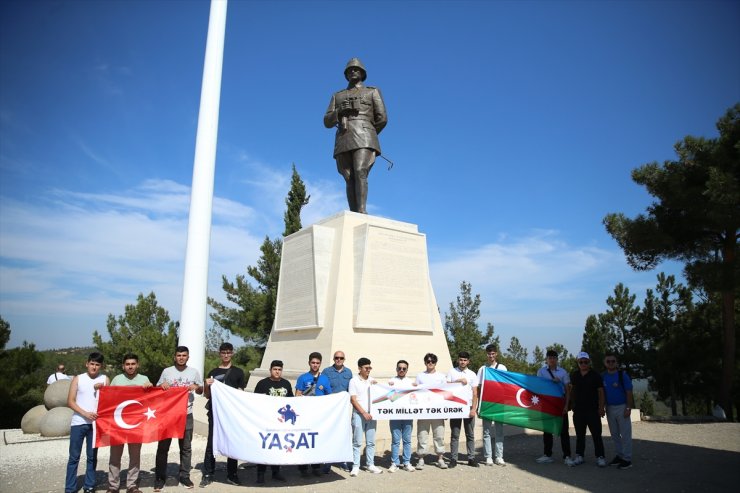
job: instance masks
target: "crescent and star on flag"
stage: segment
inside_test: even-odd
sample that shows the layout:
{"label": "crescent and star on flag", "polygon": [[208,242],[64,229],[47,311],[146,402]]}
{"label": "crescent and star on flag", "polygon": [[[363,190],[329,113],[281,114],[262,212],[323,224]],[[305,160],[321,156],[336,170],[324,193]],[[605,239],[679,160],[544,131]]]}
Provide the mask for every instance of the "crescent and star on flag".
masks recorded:
{"label": "crescent and star on flag", "polygon": [[540,400],[538,396],[532,393],[531,401],[531,405],[525,405],[522,399],[522,394],[527,390],[521,387],[516,394],[516,400],[519,405],[524,408],[528,408],[539,404]]}
{"label": "crescent and star on flag", "polygon": [[[126,429],[133,429],[141,425],[143,421],[140,421],[135,424],[130,424],[124,421],[123,416],[124,409],[130,405],[137,404],[143,407],[143,406],[138,400],[127,400],[120,403],[116,408],[114,412],[114,419],[116,424],[120,427]],[[148,409],[140,414],[146,416],[147,420],[154,419],[156,418],[156,409],[146,408]]]}

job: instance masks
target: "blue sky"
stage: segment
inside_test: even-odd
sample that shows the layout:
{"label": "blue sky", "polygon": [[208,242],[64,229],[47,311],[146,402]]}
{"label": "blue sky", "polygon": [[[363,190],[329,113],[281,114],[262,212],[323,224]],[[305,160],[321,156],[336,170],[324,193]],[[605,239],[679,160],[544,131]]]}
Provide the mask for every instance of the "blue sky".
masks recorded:
{"label": "blue sky", "polygon": [[[481,296],[481,325],[493,322],[505,348],[514,335],[530,350],[556,341],[578,351],[586,316],[606,310],[604,301],[620,280],[642,299],[658,272],[633,273],[600,222],[607,212],[623,211],[632,216],[645,209],[651,198],[630,180],[630,170],[644,163],[675,158],[672,145],[686,135],[716,136],[715,121],[740,98],[740,3],[728,1],[387,1],[231,1],[228,9],[216,172],[209,294],[222,299],[221,274],[232,278],[256,262],[263,237],[280,235],[291,164],[295,163],[312,197],[302,216],[304,226],[345,209],[344,186],[332,159],[333,131],[323,128],[322,118],[331,94],[345,85],[342,72],[347,60],[358,55],[368,69],[367,84],[381,87],[390,119],[380,138],[384,153],[397,164],[390,172],[380,159],[370,175],[369,213],[418,224],[427,237],[433,286],[443,314],[457,295],[460,281],[467,280]],[[141,293],[153,292],[175,320],[179,318],[190,186],[209,6],[205,1],[11,1],[0,2],[0,315],[12,325],[11,348],[28,339],[43,348],[90,345],[92,330],[104,331],[108,313],[118,314]]]}

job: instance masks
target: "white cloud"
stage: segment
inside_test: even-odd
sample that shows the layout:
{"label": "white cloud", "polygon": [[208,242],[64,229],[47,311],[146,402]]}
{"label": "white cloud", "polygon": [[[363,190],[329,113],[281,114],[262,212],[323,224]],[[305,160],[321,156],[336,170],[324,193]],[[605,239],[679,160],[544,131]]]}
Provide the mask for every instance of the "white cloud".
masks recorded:
{"label": "white cloud", "polygon": [[[150,180],[132,190],[104,193],[80,193],[56,190],[32,203],[0,197],[0,255],[2,262],[0,281],[0,311],[6,320],[12,321],[12,344],[24,339],[33,340],[43,347],[76,344],[88,344],[91,327],[77,325],[76,317],[96,317],[98,328],[102,328],[108,313],[121,314],[124,306],[134,302],[138,293],[154,291],[161,305],[168,309],[173,320],[179,318],[190,189],[185,186],[167,180]],[[256,213],[252,208],[225,198],[215,197],[211,244],[209,278],[209,295],[222,298],[221,274],[232,277],[256,261],[263,233],[252,234],[249,227],[255,220]],[[33,325],[42,317],[48,323],[56,317],[70,324],[65,331],[55,333]],[[38,332],[45,334],[42,340],[29,336]]]}
{"label": "white cloud", "polygon": [[580,345],[585,319],[590,314],[606,310],[605,301],[618,282],[623,282],[638,296],[638,304],[644,295],[644,289],[654,284],[655,272],[637,273],[628,268],[621,251],[569,244],[557,231],[534,231],[528,235],[516,238],[501,236],[496,242],[484,244],[476,248],[458,251],[432,249],[434,258],[430,261],[430,272],[438,303],[443,317],[458,294],[460,282],[464,280],[472,284],[473,294],[480,294],[482,303],[479,327],[483,328],[487,322],[493,323],[505,349],[512,335],[518,337],[530,351],[537,345],[541,347],[556,341],[563,343],[571,350],[576,350]]}

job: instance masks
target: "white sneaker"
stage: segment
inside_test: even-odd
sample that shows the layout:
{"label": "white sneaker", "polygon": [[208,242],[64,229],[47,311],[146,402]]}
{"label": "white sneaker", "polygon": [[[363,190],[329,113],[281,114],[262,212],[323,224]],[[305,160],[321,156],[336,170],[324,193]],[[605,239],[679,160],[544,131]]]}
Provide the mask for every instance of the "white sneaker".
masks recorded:
{"label": "white sneaker", "polygon": [[374,465],[371,465],[366,468],[367,473],[368,472],[374,474],[382,474],[383,471],[381,469]]}
{"label": "white sneaker", "polygon": [[494,464],[493,459],[489,457],[487,457],[485,462],[486,466],[493,466]]}
{"label": "white sneaker", "polygon": [[570,467],[574,466],[574,461],[569,456],[564,458],[564,463],[565,465]]}
{"label": "white sneaker", "polygon": [[549,463],[553,463],[554,461],[551,456],[544,455],[536,459],[536,462],[542,464]]}
{"label": "white sneaker", "polygon": [[572,467],[580,465],[584,463],[584,460],[582,456],[578,455],[577,454],[575,458],[570,465]]}
{"label": "white sneaker", "polygon": [[495,458],[494,463],[499,466],[506,466],[506,464],[504,460],[502,458],[498,457],[499,458]]}
{"label": "white sneaker", "polygon": [[392,464],[388,469],[389,474],[390,473],[394,473],[399,470],[399,468],[396,464]]}
{"label": "white sneaker", "polygon": [[441,469],[448,469],[448,465],[445,463],[443,459],[439,459],[439,461],[435,464]]}
{"label": "white sneaker", "polygon": [[597,466],[600,467],[606,467],[607,465],[605,458],[603,456],[597,458]]}
{"label": "white sneaker", "polygon": [[359,468],[357,467],[353,467],[350,472],[350,476],[352,477],[356,477],[359,473]]}
{"label": "white sneaker", "polygon": [[425,465],[424,459],[422,458],[420,458],[417,463],[416,467],[414,468],[417,470],[423,470]]}
{"label": "white sneaker", "polygon": [[409,463],[407,463],[403,465],[403,470],[407,471],[408,472],[414,472],[416,469]]}

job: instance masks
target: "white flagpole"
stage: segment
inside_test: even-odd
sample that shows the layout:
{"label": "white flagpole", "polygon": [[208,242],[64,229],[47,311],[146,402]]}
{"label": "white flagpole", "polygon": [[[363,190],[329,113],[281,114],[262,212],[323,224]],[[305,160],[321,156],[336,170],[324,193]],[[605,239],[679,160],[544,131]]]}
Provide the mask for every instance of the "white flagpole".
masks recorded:
{"label": "white flagpole", "polygon": [[227,0],[212,0],[210,11],[195,150],[188,229],[182,301],[179,332],[179,344],[188,346],[190,353],[188,365],[198,370],[202,377],[204,368],[208,267],[217,138],[220,96],[227,4]]}

